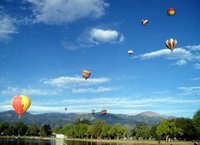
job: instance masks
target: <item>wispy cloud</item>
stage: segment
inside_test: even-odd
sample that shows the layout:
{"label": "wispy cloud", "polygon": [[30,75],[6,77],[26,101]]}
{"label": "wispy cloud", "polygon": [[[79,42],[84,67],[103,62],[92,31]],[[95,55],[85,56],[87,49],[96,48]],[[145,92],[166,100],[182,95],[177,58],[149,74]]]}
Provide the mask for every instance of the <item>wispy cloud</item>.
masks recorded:
{"label": "wispy cloud", "polygon": [[200,80],[200,77],[195,77],[197,78],[193,78],[190,80],[196,81]]}
{"label": "wispy cloud", "polygon": [[187,95],[194,94],[200,95],[200,86],[194,86],[192,87],[179,87],[178,89],[183,91],[183,94]]}
{"label": "wispy cloud", "polygon": [[67,88],[68,87],[84,86],[94,85],[102,83],[108,82],[111,80],[108,78],[91,78],[87,80],[84,79],[80,77],[68,77],[62,76],[60,77],[51,79],[47,79],[42,81],[44,84],[48,84],[54,86]]}
{"label": "wispy cloud", "polygon": [[1,12],[0,13],[0,40],[4,40],[9,39],[12,34],[16,34],[17,33],[16,20],[13,18]]}
{"label": "wispy cloud", "polygon": [[22,95],[20,94],[32,96],[37,95],[42,96],[40,95],[44,96],[55,95],[59,93],[61,91],[59,90],[48,90],[36,89],[29,87],[25,88],[15,87],[8,87],[7,89],[0,91],[0,94],[3,96],[9,96]]}
{"label": "wispy cloud", "polygon": [[[149,59],[160,58],[158,57],[163,58],[169,60],[175,60],[176,62],[171,65],[176,65],[181,66],[185,65],[189,62],[199,62],[200,60],[200,55],[199,51],[200,45],[194,45],[192,46],[186,46],[182,48],[176,48],[172,53],[171,51],[167,49],[163,49],[147,53],[143,54],[142,54],[138,56],[132,57],[134,58],[138,58],[142,60]],[[199,63],[195,63],[193,68],[200,69],[200,67]]]}
{"label": "wispy cloud", "polygon": [[186,48],[187,48],[194,51],[200,50],[200,45],[192,45],[190,46],[186,46]]}
{"label": "wispy cloud", "polygon": [[110,87],[99,87],[97,88],[86,88],[72,89],[72,92],[75,93],[99,93],[111,91],[114,89]]}
{"label": "wispy cloud", "polygon": [[34,17],[35,17],[33,21],[36,23],[55,24],[64,24],[71,23],[77,20],[85,18],[99,18],[105,14],[105,11],[108,6],[109,8],[109,4],[103,0],[83,0],[85,1],[79,0],[55,0],[51,1],[47,0],[25,0],[28,2],[33,4],[33,11]]}
{"label": "wispy cloud", "polygon": [[200,63],[196,63],[193,65],[195,69],[199,69],[200,71]]}

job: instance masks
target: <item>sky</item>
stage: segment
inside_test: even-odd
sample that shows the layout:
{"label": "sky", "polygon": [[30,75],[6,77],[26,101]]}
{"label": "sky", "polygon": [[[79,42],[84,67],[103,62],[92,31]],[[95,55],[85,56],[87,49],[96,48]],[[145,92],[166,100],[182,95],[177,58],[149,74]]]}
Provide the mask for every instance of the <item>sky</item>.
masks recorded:
{"label": "sky", "polygon": [[[195,112],[200,109],[200,17],[199,0],[104,0],[17,0],[0,0],[0,7],[0,112],[12,110],[11,102],[13,97],[17,95],[27,95],[32,101],[28,112],[33,113],[45,113],[52,112],[67,113],[71,112],[80,113],[90,113],[93,108],[96,112],[106,109],[110,113],[132,115],[147,111],[153,111],[163,115],[171,115],[179,117],[187,117],[192,118]],[[165,45],[165,41],[171,38],[177,39],[178,44],[172,53]],[[82,77],[81,72],[85,69],[91,70],[91,76],[86,80]],[[167,9],[175,7],[176,13],[174,16],[167,15]],[[148,19],[148,25],[144,27],[141,23],[141,19]],[[134,52],[131,56],[127,53],[130,48]]]}

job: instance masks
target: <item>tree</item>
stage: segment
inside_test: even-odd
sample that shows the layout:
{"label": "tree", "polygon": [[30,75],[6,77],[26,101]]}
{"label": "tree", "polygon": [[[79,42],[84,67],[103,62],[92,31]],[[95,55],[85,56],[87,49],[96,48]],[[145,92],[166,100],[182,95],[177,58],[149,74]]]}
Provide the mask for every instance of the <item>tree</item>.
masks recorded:
{"label": "tree", "polygon": [[18,135],[22,136],[25,135],[27,130],[28,130],[28,127],[22,122],[17,122],[14,127],[14,133],[13,131],[14,135],[20,136]]}
{"label": "tree", "polygon": [[40,136],[45,137],[50,136],[52,133],[51,127],[48,125],[47,124],[43,125],[40,129]]}
{"label": "tree", "polygon": [[196,130],[197,136],[200,136],[200,110],[199,110],[196,112],[195,113],[193,116],[193,123]]}
{"label": "tree", "polygon": [[0,122],[0,135],[5,135],[5,132],[4,131],[9,128],[10,124],[9,126],[9,123],[5,122]]}
{"label": "tree", "polygon": [[176,126],[182,129],[183,130],[183,134],[182,136],[178,135],[177,134],[177,138],[180,138],[186,140],[194,140],[196,137],[196,132],[192,119],[188,118],[178,118],[174,120]]}
{"label": "tree", "polygon": [[148,125],[144,124],[142,125],[137,125],[134,129],[135,134],[136,138],[138,138],[142,137],[142,139],[147,139],[151,136],[150,131],[150,127]]}
{"label": "tree", "polygon": [[173,138],[177,136],[175,135],[182,135],[183,133],[182,129],[177,127],[176,126],[174,122],[166,121],[168,120],[164,120],[157,126],[156,130],[156,134],[157,133],[159,137],[165,137],[166,141],[170,138],[168,137],[173,137]]}
{"label": "tree", "polygon": [[38,127],[34,124],[32,124],[32,126],[31,124],[26,132],[26,135],[34,136],[38,136],[39,135],[39,131],[40,131]]}

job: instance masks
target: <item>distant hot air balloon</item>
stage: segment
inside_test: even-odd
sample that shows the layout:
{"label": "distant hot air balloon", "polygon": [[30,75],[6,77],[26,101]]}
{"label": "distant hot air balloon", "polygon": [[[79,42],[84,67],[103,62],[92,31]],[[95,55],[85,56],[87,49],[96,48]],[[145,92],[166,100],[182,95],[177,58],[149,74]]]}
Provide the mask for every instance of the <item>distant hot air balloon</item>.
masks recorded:
{"label": "distant hot air balloon", "polygon": [[21,96],[16,96],[13,98],[11,103],[15,111],[19,116],[19,118],[23,115],[30,106],[31,105],[31,101],[30,98],[24,95],[19,95]]}
{"label": "distant hot air balloon", "polygon": [[143,26],[147,26],[148,22],[148,20],[147,19],[143,19],[141,22]]}
{"label": "distant hot air balloon", "polygon": [[128,54],[131,55],[133,54],[133,50],[129,49],[131,50],[128,50]]}
{"label": "distant hot air balloon", "polygon": [[172,52],[173,50],[176,46],[177,42],[178,41],[172,38],[168,39],[170,40],[166,40],[166,43],[165,43],[168,49],[170,49]]}
{"label": "distant hot air balloon", "polygon": [[67,108],[63,108],[65,109],[66,112],[67,110]]}
{"label": "distant hot air balloon", "polygon": [[176,12],[174,8],[169,8],[167,11],[168,15],[170,16],[174,16]]}
{"label": "distant hot air balloon", "polygon": [[107,110],[103,110],[99,113],[102,115],[106,115],[107,114]]}
{"label": "distant hot air balloon", "polygon": [[89,70],[83,70],[82,72],[82,76],[83,78],[88,79],[90,77],[91,73],[91,71]]}

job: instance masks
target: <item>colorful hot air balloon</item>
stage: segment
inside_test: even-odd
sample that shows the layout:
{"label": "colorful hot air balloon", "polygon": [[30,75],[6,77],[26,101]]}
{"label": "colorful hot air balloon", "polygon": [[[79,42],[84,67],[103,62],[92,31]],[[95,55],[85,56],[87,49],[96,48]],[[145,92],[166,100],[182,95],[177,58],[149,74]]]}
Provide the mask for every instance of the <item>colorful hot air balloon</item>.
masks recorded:
{"label": "colorful hot air balloon", "polygon": [[91,73],[91,71],[89,70],[83,70],[82,75],[83,78],[88,79],[90,77]]}
{"label": "colorful hot air balloon", "polygon": [[170,16],[174,16],[176,12],[174,8],[169,8],[167,11],[168,15]]}
{"label": "colorful hot air balloon", "polygon": [[148,20],[147,19],[143,19],[141,22],[143,26],[147,26],[148,22]]}
{"label": "colorful hot air balloon", "polygon": [[30,98],[24,95],[19,95],[21,96],[16,96],[13,98],[11,103],[15,111],[19,116],[19,118],[23,115],[30,106],[31,105],[31,101]]}
{"label": "colorful hot air balloon", "polygon": [[133,50],[129,49],[131,50],[128,50],[128,54],[131,55],[133,54]]}
{"label": "colorful hot air balloon", "polygon": [[168,49],[170,49],[172,52],[173,50],[176,46],[177,42],[178,41],[172,38],[168,39],[170,40],[166,40],[166,43],[165,43]]}
{"label": "colorful hot air balloon", "polygon": [[99,113],[102,115],[106,115],[107,114],[107,110],[103,110]]}

